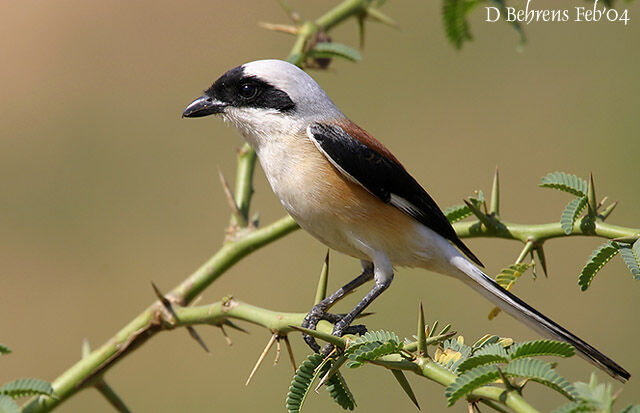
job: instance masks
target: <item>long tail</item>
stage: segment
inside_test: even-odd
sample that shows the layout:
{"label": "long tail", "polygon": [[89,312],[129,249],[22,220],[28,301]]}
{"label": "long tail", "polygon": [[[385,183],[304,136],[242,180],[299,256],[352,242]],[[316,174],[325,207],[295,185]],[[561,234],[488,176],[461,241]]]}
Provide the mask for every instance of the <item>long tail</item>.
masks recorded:
{"label": "long tail", "polygon": [[624,383],[630,378],[630,373],[622,367],[586,342],[559,325],[502,287],[472,264],[461,256],[453,259],[451,263],[467,275],[463,280],[501,309],[515,318],[523,322],[535,331],[546,337],[566,342],[574,346],[580,356],[606,372],[614,378]]}

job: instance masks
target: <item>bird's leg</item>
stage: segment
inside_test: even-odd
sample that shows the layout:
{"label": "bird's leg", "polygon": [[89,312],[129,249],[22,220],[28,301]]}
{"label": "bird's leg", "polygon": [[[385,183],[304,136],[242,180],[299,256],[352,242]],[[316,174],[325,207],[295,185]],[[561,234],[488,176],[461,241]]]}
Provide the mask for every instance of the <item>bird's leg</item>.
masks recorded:
{"label": "bird's leg", "polygon": [[[311,329],[315,329],[317,324],[320,320],[325,319],[336,324],[343,318],[327,313],[327,310],[346,295],[355,289],[373,278],[374,272],[372,263],[362,261],[363,271],[359,276],[336,291],[332,294],[315,305],[307,315],[302,323],[302,327]],[[309,335],[303,334],[304,340],[314,352],[318,352],[320,348],[315,339]]]}
{"label": "bird's leg", "polygon": [[[375,285],[370,291],[353,309],[334,325],[334,329],[332,333],[335,336],[341,336],[348,331],[350,325],[353,320],[384,291],[389,287],[393,279],[393,271],[379,271],[376,267],[375,276]],[[328,344],[322,349],[322,353],[326,355],[332,351],[334,345]]]}

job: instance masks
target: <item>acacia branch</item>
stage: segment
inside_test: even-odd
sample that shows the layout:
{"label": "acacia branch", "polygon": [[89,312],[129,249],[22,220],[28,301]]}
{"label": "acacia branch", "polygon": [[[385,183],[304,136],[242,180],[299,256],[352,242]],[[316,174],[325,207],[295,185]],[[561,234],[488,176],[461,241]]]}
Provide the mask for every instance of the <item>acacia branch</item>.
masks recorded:
{"label": "acacia branch", "polygon": [[[175,314],[168,314],[162,303],[158,300],[131,321],[104,344],[87,355],[53,381],[55,398],[39,397],[31,400],[22,407],[22,412],[44,412],[51,411],[80,390],[95,383],[116,363],[159,332],[185,326],[201,324],[222,325],[225,319],[233,318],[250,322],[284,335],[291,331],[290,325],[300,325],[305,314],[275,312],[230,300],[223,301],[210,306],[184,307],[236,263],[254,251],[275,241],[296,230],[298,226],[291,217],[287,216],[261,229],[244,231],[231,241],[223,245],[211,258],[167,295],[167,299],[174,305]],[[296,29],[296,39],[287,59],[300,66],[306,61],[310,44],[319,31],[327,31],[351,17],[362,17],[370,5],[370,0],[346,0],[315,21],[303,21]],[[477,237],[496,237],[538,243],[548,239],[566,236],[559,223],[527,225],[498,221],[501,225],[485,226],[477,222],[456,223],[454,227],[462,238]],[[256,159],[255,152],[247,144],[239,151],[234,200],[240,213],[239,217],[232,218],[232,227],[246,227],[250,225],[249,214],[251,198],[253,192],[252,183]],[[594,227],[583,226],[577,223],[571,236],[588,235],[609,238],[640,236],[640,230],[596,222]],[[420,374],[442,384],[447,380],[446,374],[436,368],[422,369]],[[332,332],[332,326],[323,320],[318,325],[319,331]],[[488,389],[486,394],[476,394],[496,401],[495,390]],[[519,402],[516,398],[509,407],[515,408]],[[513,400],[513,395],[506,400]]]}

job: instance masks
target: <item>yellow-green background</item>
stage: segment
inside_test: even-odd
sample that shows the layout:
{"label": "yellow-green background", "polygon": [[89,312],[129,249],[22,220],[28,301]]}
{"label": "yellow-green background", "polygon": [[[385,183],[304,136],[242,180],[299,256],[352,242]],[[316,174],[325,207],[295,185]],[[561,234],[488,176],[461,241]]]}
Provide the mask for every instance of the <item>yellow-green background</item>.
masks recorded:
{"label": "yellow-green background", "polygon": [[[258,29],[258,21],[287,22],[276,2],[266,1],[90,1],[2,1],[0,12],[0,341],[14,349],[14,354],[0,359],[0,383],[23,375],[53,379],[79,358],[81,341],[86,336],[96,347],[153,301],[150,280],[168,291],[220,247],[229,212],[217,178],[218,167],[231,179],[235,169],[234,151],[242,144],[236,132],[217,119],[181,120],[182,109],[225,70],[249,60],[286,56],[294,38]],[[554,222],[571,197],[536,187],[541,176],[556,169],[596,177],[597,194],[621,201],[610,222],[639,227],[640,105],[639,2],[619,4],[629,8],[630,24],[598,23],[537,23],[524,27],[530,41],[519,53],[516,33],[505,23],[486,24],[480,9],[471,20],[475,40],[458,53],[445,40],[439,1],[389,1],[384,10],[401,24],[401,32],[374,23],[367,27],[367,42],[362,63],[337,62],[328,73],[311,73],[345,113],[387,144],[443,207],[458,203],[477,188],[489,189],[494,166],[501,167],[503,218],[524,223]],[[106,377],[135,412],[282,411],[292,371],[285,359],[275,368],[268,361],[248,388],[243,383],[267,340],[266,330],[246,325],[252,335],[231,332],[234,345],[228,348],[217,328],[198,328],[213,353],[207,356],[182,330],[160,335],[113,368]],[[640,399],[640,357],[637,350],[640,287],[617,257],[583,294],[576,285],[578,271],[600,240],[575,238],[548,242],[549,279],[525,277],[516,288],[517,294],[624,365],[634,375],[622,394],[618,409]],[[528,340],[537,336],[506,316],[488,322],[489,303],[461,283],[419,270],[399,269],[392,287],[371,308],[370,328],[387,328],[406,336],[414,333],[418,300],[424,301],[427,318],[450,322],[471,341],[487,332]],[[304,312],[310,307],[325,247],[299,231],[243,260],[205,292],[202,303],[215,301],[230,293],[245,301],[268,308]],[[345,373],[362,412],[415,411],[389,373],[373,367]],[[477,239],[468,242],[493,275],[516,258],[521,245],[501,240]],[[268,223],[285,213],[258,171],[253,209]],[[424,411],[445,411],[443,388],[410,376]],[[60,407],[64,412],[111,411],[95,391],[84,391]],[[330,287],[336,288],[358,272],[358,261],[334,254]],[[560,363],[559,371],[572,380],[587,380],[593,367],[577,357]],[[524,395],[545,412],[564,400],[531,384]],[[293,2],[304,16],[316,17],[336,2]],[[324,393],[309,400],[308,412],[337,411]],[[352,21],[332,33],[335,40],[355,44],[356,27]],[[569,1],[537,1],[536,8],[569,8],[590,3]],[[307,351],[298,335],[292,337],[298,361]],[[467,411],[462,401],[451,411]],[[342,308],[347,309],[357,297],[353,295]]]}

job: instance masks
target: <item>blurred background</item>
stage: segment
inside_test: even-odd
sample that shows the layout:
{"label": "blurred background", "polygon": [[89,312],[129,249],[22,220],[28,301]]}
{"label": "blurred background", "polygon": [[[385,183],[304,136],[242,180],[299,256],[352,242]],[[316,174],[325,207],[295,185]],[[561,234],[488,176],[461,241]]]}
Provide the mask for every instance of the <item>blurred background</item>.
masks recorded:
{"label": "blurred background", "polygon": [[[86,337],[96,348],[154,300],[150,280],[167,292],[220,248],[229,214],[217,176],[218,167],[232,180],[240,135],[217,119],[181,120],[183,108],[229,68],[259,58],[285,58],[294,38],[258,28],[258,21],[289,23],[276,1],[104,1],[0,2],[0,226],[0,341],[15,351],[0,361],[0,383],[25,375],[52,380],[79,358],[82,339]],[[444,208],[457,203],[477,189],[489,192],[494,168],[500,167],[502,188],[501,212],[504,219],[527,224],[557,221],[570,196],[536,186],[545,173],[561,170],[584,176],[594,172],[597,195],[621,201],[609,222],[640,227],[638,182],[640,85],[639,2],[618,4],[629,9],[630,23],[537,23],[525,27],[529,41],[520,53],[516,32],[505,23],[485,24],[483,9],[470,19],[474,41],[457,52],[446,40],[441,19],[441,2],[389,2],[382,10],[400,23],[401,31],[370,23],[362,63],[337,62],[326,72],[311,73],[346,114],[385,143]],[[197,328],[213,352],[208,356],[182,330],[157,336],[112,369],[106,378],[135,412],[282,411],[292,372],[286,359],[275,368],[267,361],[248,388],[243,384],[269,337],[266,330],[245,324],[251,335],[231,332],[234,347],[228,347],[217,328]],[[514,292],[619,362],[633,374],[616,406],[640,402],[640,358],[637,351],[640,287],[618,257],[600,273],[586,293],[579,292],[576,276],[600,239],[574,238],[547,242],[549,278],[524,276]],[[419,299],[424,302],[427,319],[450,323],[471,342],[488,332],[523,340],[537,336],[504,314],[489,322],[490,303],[457,281],[419,270],[399,269],[392,287],[372,307],[368,327],[392,329],[404,337],[414,333]],[[276,310],[306,312],[311,306],[325,247],[300,230],[241,261],[206,291],[202,303],[213,302],[228,294],[250,303]],[[362,368],[345,373],[361,412],[416,411],[389,374],[379,369]],[[502,240],[476,239],[467,242],[494,275],[516,259],[522,245]],[[258,169],[253,209],[265,224],[285,214]],[[443,388],[415,377],[409,378],[425,411],[445,411]],[[61,406],[63,412],[112,411],[96,391],[84,391]],[[358,261],[334,253],[329,286],[336,289],[359,272]],[[531,384],[524,395],[544,412],[564,402],[562,398]],[[559,372],[572,380],[587,380],[593,367],[577,357],[560,362]],[[316,18],[338,1],[291,3],[305,17]],[[332,33],[333,40],[356,45],[356,24],[350,21]],[[308,400],[308,412],[339,411],[326,394]],[[571,8],[592,3],[539,1],[536,8]],[[298,362],[308,351],[298,335],[291,337]],[[347,310],[364,293],[362,289],[338,307]],[[449,411],[467,411],[462,402]]]}

